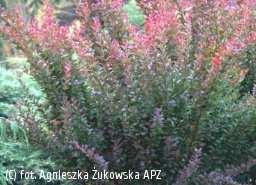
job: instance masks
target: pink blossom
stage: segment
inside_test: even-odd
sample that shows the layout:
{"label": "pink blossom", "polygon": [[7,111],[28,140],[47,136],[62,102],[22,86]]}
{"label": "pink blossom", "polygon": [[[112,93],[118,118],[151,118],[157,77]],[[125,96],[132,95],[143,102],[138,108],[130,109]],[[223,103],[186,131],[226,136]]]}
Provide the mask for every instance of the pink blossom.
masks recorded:
{"label": "pink blossom", "polygon": [[60,48],[64,45],[68,37],[68,33],[69,31],[67,26],[59,26],[54,15],[54,9],[50,3],[47,0],[45,5],[44,3],[44,7],[43,11],[44,13],[40,20],[36,20],[36,19],[32,20],[29,25],[29,33],[33,39],[45,48],[51,49],[54,51],[58,52]]}
{"label": "pink blossom", "polygon": [[221,68],[222,61],[220,56],[217,54],[216,54],[212,61],[212,72],[213,70],[216,74],[217,71],[218,73]]}
{"label": "pink blossom", "polygon": [[111,8],[114,9],[120,9],[123,5],[123,0],[112,0],[111,3]]}
{"label": "pink blossom", "polygon": [[94,32],[98,33],[101,29],[101,25],[99,17],[94,17],[93,19],[92,28]]}
{"label": "pink blossom", "polygon": [[121,59],[122,55],[122,53],[119,42],[118,41],[114,39],[111,43],[110,50],[110,59]]}
{"label": "pink blossom", "polygon": [[[26,40],[25,34],[26,30],[26,26],[25,21],[22,14],[22,9],[19,7],[15,7],[10,14],[10,12],[1,12],[1,17],[7,22],[8,26],[2,26],[0,29],[0,31],[6,34],[9,38],[9,39],[13,41],[17,44],[22,48],[24,49],[27,41]],[[9,26],[10,25],[12,26]]]}
{"label": "pink blossom", "polygon": [[92,52],[90,51],[91,43],[86,37],[82,35],[80,30],[76,30],[73,36],[69,40],[69,44],[71,45],[71,49],[72,47],[80,57],[85,58],[92,55]]}
{"label": "pink blossom", "polygon": [[78,10],[78,14],[83,17],[83,19],[86,23],[87,21],[87,20],[90,14],[90,10],[89,5],[87,0],[83,0],[83,1],[79,7]]}
{"label": "pink blossom", "polygon": [[160,42],[161,43],[165,43],[167,40],[167,35],[166,35],[169,31],[174,33],[178,26],[178,20],[176,14],[176,10],[174,6],[173,9],[170,9],[170,5],[168,3],[167,5],[165,1],[158,1],[158,7],[154,10],[151,11],[148,16],[145,23],[145,32],[143,33],[132,34],[135,36],[135,42],[139,45],[135,48],[140,48],[145,50],[146,51],[150,50],[152,48],[157,44]]}

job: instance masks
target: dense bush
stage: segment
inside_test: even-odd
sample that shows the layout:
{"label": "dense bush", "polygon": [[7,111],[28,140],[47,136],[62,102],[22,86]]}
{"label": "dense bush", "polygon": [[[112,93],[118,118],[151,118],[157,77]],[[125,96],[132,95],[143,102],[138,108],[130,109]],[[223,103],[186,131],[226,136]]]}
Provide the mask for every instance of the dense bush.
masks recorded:
{"label": "dense bush", "polygon": [[0,185],[21,184],[25,184],[29,183],[38,184],[47,184],[47,182],[43,180],[37,182],[28,180],[24,180],[18,179],[16,182],[6,179],[6,174],[4,173],[8,170],[16,170],[17,172],[22,169],[27,170],[31,170],[37,173],[41,170],[53,170],[55,166],[48,156],[43,154],[43,151],[40,151],[40,149],[30,146],[26,133],[26,132],[20,122],[18,124],[13,118],[12,120],[12,115],[18,111],[16,104],[32,97],[38,100],[43,101],[43,95],[37,83],[28,75],[23,72],[28,69],[28,66],[24,59],[25,58],[8,58],[1,61],[0,74],[0,144],[0,155],[1,159],[0,166]]}
{"label": "dense bush", "polygon": [[245,54],[240,57],[240,62],[242,67],[243,65],[244,71],[246,71],[247,72],[244,79],[242,79],[240,92],[241,92],[242,96],[243,95],[249,92],[252,94],[254,93],[255,85],[254,87],[255,81],[255,77],[256,65],[255,60],[256,62],[255,50],[256,52],[256,47],[255,45],[251,47],[250,47],[246,50]]}
{"label": "dense bush", "polygon": [[[29,95],[30,95],[39,100],[43,98],[43,95],[37,83],[30,76],[23,72],[28,69],[28,66],[23,58],[8,58],[6,59],[1,61],[0,68],[0,74],[1,72],[0,79],[0,117],[9,117],[12,112],[16,112],[15,107],[16,103],[29,97]],[[27,88],[27,91],[24,90]]]}
{"label": "dense bush", "polygon": [[[238,2],[232,1],[174,1],[141,1],[140,4],[146,16],[143,28],[129,23],[124,11],[128,11],[120,0],[93,2],[85,0],[77,9],[77,18],[69,25],[60,25],[54,15],[54,10],[47,0],[40,15],[28,21],[24,20],[19,9],[3,11],[1,15],[2,23],[1,31],[5,37],[16,44],[24,53],[31,67],[30,73],[37,80],[46,96],[45,102],[37,102],[32,98],[24,102],[37,107],[35,112],[21,107],[18,115],[14,116],[27,131],[30,143],[53,150],[53,156],[59,156],[58,164],[61,169],[92,169],[95,165],[99,170],[108,169],[112,171],[124,171],[130,169],[141,171],[148,169],[162,169],[162,182],[147,181],[146,184],[235,184],[236,177],[241,173],[249,171],[251,166],[255,163],[255,126],[255,97],[251,95],[240,96],[240,84],[245,74],[237,61],[243,51],[256,41],[255,24],[255,2],[250,0]],[[123,182],[106,181],[105,184],[119,184]],[[247,161],[251,163],[238,167]],[[134,180],[133,184],[142,184]],[[140,19],[139,25],[143,24]]]}
{"label": "dense bush", "polygon": [[28,140],[25,131],[20,124],[13,121],[8,121],[1,118],[0,123],[0,155],[1,159],[0,166],[0,181],[1,185],[22,184],[26,184],[30,183],[37,184],[47,184],[47,182],[43,179],[38,180],[38,182],[31,180],[27,179],[27,180],[18,178],[15,182],[11,180],[6,178],[6,172],[9,170],[16,170],[18,174],[19,170],[33,171],[39,176],[40,171],[45,171],[45,172],[53,170],[56,166],[51,160],[49,156],[46,155],[41,151],[37,148],[32,147],[28,144]]}

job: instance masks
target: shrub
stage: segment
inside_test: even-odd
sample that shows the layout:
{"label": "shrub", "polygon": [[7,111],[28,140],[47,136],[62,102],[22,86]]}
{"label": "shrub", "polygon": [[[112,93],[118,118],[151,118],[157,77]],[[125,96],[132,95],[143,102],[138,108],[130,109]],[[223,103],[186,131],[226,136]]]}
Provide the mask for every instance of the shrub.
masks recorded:
{"label": "shrub", "polygon": [[255,45],[253,46],[248,48],[243,56],[240,57],[240,62],[244,69],[244,71],[248,71],[247,72],[245,76],[243,80],[242,78],[240,93],[241,91],[241,95],[244,95],[249,93],[253,94],[255,81],[255,63],[256,59],[254,54],[256,49]]}
{"label": "shrub", "polygon": [[[19,124],[2,119],[0,121],[0,155],[1,159],[0,166],[0,181],[2,185],[17,184],[26,184],[32,181],[28,179],[21,179],[17,178],[15,182],[10,179],[6,179],[6,174],[7,170],[16,170],[17,174],[21,170],[31,170],[37,174],[40,170],[49,171],[54,169],[55,165],[50,159],[49,156],[44,155],[43,152],[29,145],[25,131]],[[41,179],[41,182],[33,182],[33,184],[43,184],[47,182]]]}
{"label": "shrub", "polygon": [[[140,2],[147,15],[143,29],[129,23],[122,9],[122,0],[93,2],[85,0],[78,8],[78,18],[69,25],[59,25],[52,6],[46,1],[42,15],[26,22],[18,8],[14,11],[3,11],[1,17],[3,21],[1,30],[5,37],[15,43],[23,52],[31,66],[31,74],[37,80],[46,96],[45,102],[41,104],[36,112],[26,111],[19,115],[19,119],[28,131],[30,142],[51,148],[58,155],[67,159],[60,164],[62,168],[92,169],[94,165],[100,169],[105,169],[121,171],[132,169],[139,171],[147,169],[161,169],[164,180],[160,182],[147,182],[151,184],[179,183],[179,178],[184,183],[192,182],[193,176],[199,173],[207,174],[218,169],[222,170],[229,164],[237,165],[255,156],[255,123],[255,97],[250,95],[240,98],[238,89],[240,85],[241,69],[236,63],[237,58],[245,49],[256,41],[255,26],[254,14],[255,2],[247,0],[238,3],[227,1],[169,1],[154,1]],[[201,154],[194,154],[195,148],[200,148]],[[114,184],[109,180],[106,184]],[[231,151],[232,156],[228,157]]]}
{"label": "shrub", "polygon": [[[41,99],[43,98],[43,94],[40,90],[40,88],[36,82],[32,79],[32,77],[23,72],[24,70],[28,69],[28,66],[24,60],[25,59],[13,58],[9,58],[1,61],[1,65],[0,70],[1,73],[0,78],[0,111],[1,117],[9,117],[12,112],[15,112],[15,104],[24,99],[30,94],[32,97],[32,95],[37,99]],[[28,88],[28,92],[24,91],[24,86]]]}

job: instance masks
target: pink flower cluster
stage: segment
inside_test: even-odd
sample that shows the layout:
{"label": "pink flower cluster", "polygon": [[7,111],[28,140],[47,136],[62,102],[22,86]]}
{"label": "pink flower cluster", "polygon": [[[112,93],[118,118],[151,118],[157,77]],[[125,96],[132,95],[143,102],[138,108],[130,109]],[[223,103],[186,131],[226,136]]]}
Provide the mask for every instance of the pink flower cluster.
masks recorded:
{"label": "pink flower cluster", "polygon": [[99,17],[94,17],[93,19],[92,28],[95,33],[99,33],[102,27]]}
{"label": "pink flower cluster", "polygon": [[112,0],[111,4],[111,8],[114,9],[120,9],[123,5],[123,0]]}
{"label": "pink flower cluster", "polygon": [[59,52],[58,50],[64,47],[65,43],[68,37],[68,27],[64,26],[59,26],[55,18],[54,13],[54,9],[47,0],[46,2],[43,9],[43,14],[39,20],[34,19],[30,22],[29,29],[29,33],[34,41],[35,42],[41,45],[42,47],[50,49],[54,51]]}
{"label": "pink flower cluster", "polygon": [[13,12],[7,12],[2,9],[1,10],[0,15],[5,24],[10,26],[1,26],[0,28],[0,32],[5,33],[8,38],[15,43],[19,45],[19,47],[25,50],[27,43],[27,39],[25,31],[26,29],[26,25],[25,21],[23,17],[22,9],[19,7],[15,7]]}
{"label": "pink flower cluster", "polygon": [[[43,11],[43,15],[38,19],[32,20],[28,26],[29,30],[29,34],[35,43],[39,44],[41,46],[46,49],[49,49],[54,52],[58,53],[66,50],[67,49],[73,49],[81,56],[85,56],[89,55],[89,51],[90,43],[86,37],[82,34],[84,27],[83,21],[79,27],[74,24],[67,26],[60,26],[57,21],[54,14],[54,9],[50,3],[47,0],[44,6]],[[90,12],[87,3],[83,3],[80,8],[82,14],[86,19],[82,19],[86,22],[88,16]]]}
{"label": "pink flower cluster", "polygon": [[86,21],[87,19],[90,14],[90,10],[89,5],[87,1],[83,1],[78,10],[79,10],[78,13],[78,15],[79,13],[81,17],[82,16]]}
{"label": "pink flower cluster", "polygon": [[[144,33],[140,33],[137,28],[131,27],[130,31],[132,34],[134,38],[134,40],[137,45],[136,44],[136,49],[142,49],[147,52],[158,44],[165,44],[168,39],[168,34],[175,33],[177,30],[178,24],[178,20],[176,15],[176,11],[175,7],[171,7],[172,4],[162,0],[158,0],[156,3],[156,8],[151,10],[146,20],[145,25],[145,29]],[[153,2],[148,2],[151,3]]]}
{"label": "pink flower cluster", "polygon": [[[228,12],[231,13],[233,17],[234,16],[238,17],[237,24],[235,25],[235,29],[231,36],[227,39],[227,41],[222,44],[216,53],[212,61],[212,71],[219,71],[221,68],[222,60],[227,56],[234,55],[238,54],[251,44],[255,43],[256,39],[256,30],[255,32],[256,25],[256,21],[253,14],[256,8],[256,4],[255,1],[249,0],[240,1],[240,3],[239,4],[237,0],[223,0],[219,2],[221,2],[223,7],[225,7],[224,9],[230,11],[235,9],[235,12]],[[216,62],[216,61],[220,61],[221,62]]]}

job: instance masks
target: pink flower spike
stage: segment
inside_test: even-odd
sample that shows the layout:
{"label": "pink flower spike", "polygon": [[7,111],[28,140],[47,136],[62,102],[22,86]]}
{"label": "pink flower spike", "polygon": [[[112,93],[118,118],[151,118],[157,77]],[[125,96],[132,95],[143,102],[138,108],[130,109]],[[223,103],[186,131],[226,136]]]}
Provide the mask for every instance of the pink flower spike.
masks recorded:
{"label": "pink flower spike", "polygon": [[111,8],[114,9],[120,9],[123,5],[123,0],[112,0],[111,4]]}
{"label": "pink flower spike", "polygon": [[94,17],[93,20],[92,27],[93,31],[97,33],[100,32],[101,28],[101,25],[99,17]]}

